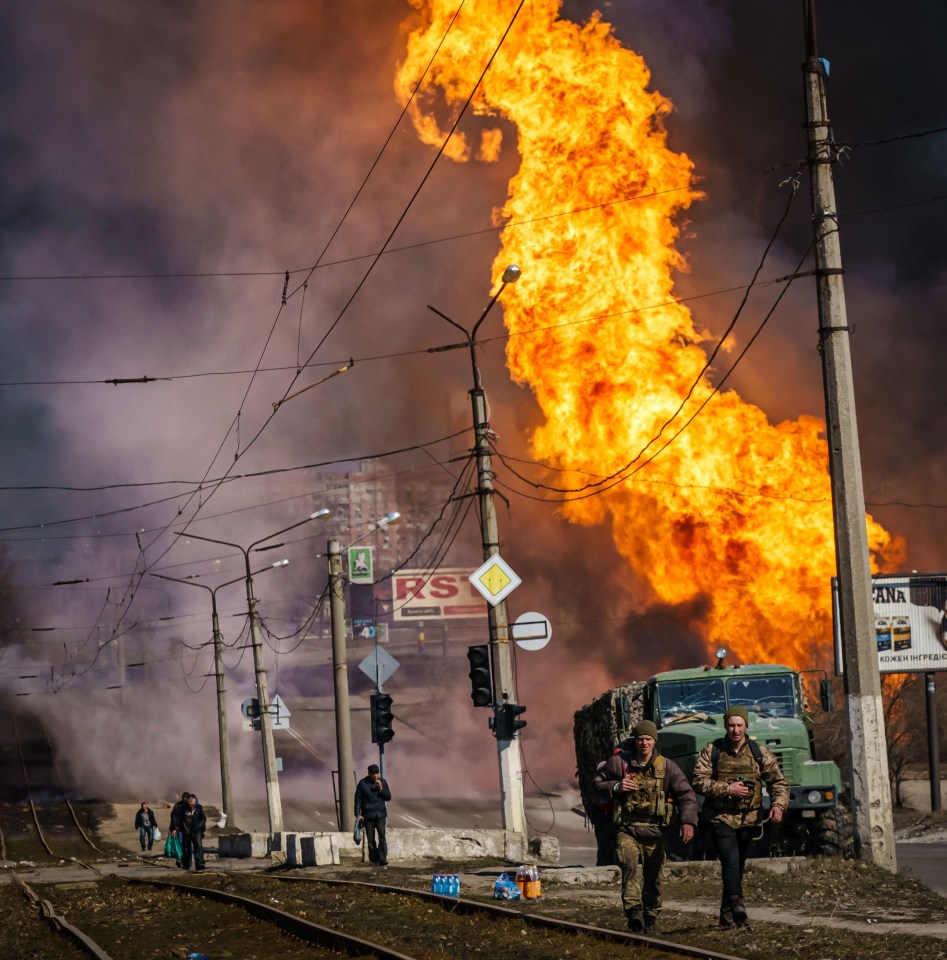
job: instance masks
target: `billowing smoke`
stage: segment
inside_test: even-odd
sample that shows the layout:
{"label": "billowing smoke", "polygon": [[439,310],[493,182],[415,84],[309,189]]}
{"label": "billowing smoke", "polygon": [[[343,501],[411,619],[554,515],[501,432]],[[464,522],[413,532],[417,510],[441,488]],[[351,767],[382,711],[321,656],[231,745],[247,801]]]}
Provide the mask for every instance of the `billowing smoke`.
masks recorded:
{"label": "billowing smoke", "polygon": [[[0,274],[0,291],[6,334],[0,365],[3,532],[23,605],[18,631],[0,661],[1,683],[48,719],[77,792],[134,800],[192,790],[213,799],[219,791],[208,597],[201,591],[140,576],[146,568],[212,585],[242,576],[243,558],[228,548],[173,537],[190,519],[192,533],[247,544],[308,514],[327,491],[306,472],[248,475],[400,449],[454,433],[471,382],[467,352],[426,353],[458,337],[426,304],[470,325],[487,303],[498,236],[492,216],[518,166],[513,130],[497,163],[437,163],[380,259],[374,261],[434,158],[407,123],[399,127],[339,233],[332,235],[402,109],[392,90],[411,4],[295,2],[265,9],[247,2],[76,5],[14,1],[1,11],[5,166]],[[676,105],[666,122],[670,145],[692,157],[705,199],[689,208],[680,247],[691,269],[676,276],[675,292],[693,301],[694,324],[711,338],[721,335],[777,221],[804,146],[801,85],[802,33],[797,10],[696,1],[589,4],[575,0],[561,15],[585,22],[596,7],[652,70],[652,86]],[[907,535],[907,568],[942,569],[943,510],[935,509],[947,466],[936,428],[943,265],[929,247],[944,190],[943,137],[854,148],[838,179],[863,455],[869,507],[888,529]],[[511,611],[541,610],[553,621],[554,639],[544,652],[516,655],[520,699],[529,706],[524,746],[531,774],[545,787],[571,780],[571,712],[610,685],[702,659],[703,606],[655,607],[648,585],[620,560],[606,526],[578,528],[506,486],[500,518],[503,554],[524,578]],[[916,4],[914,40],[892,51],[884,18],[848,1],[823,7],[822,50],[832,62],[831,110],[838,138],[855,144],[938,126],[931,104],[946,12]],[[285,738],[284,795],[327,805],[335,761],[329,647],[293,638],[324,590],[327,527],[304,531],[286,551],[292,566],[256,578],[262,613],[274,634],[266,645],[271,690],[306,701],[305,743]],[[418,794],[495,789],[495,760],[484,714],[469,707],[463,636],[443,654],[433,639],[387,683],[403,723],[389,752],[393,783]],[[728,382],[775,421],[823,413],[813,290],[803,278]],[[257,738],[243,731],[239,705],[253,691],[240,582],[220,593],[235,774],[239,796],[259,804],[263,795]],[[498,448],[507,458],[529,457],[527,438],[541,418],[530,392],[510,382],[501,339],[479,351]],[[809,241],[807,218],[799,214],[776,245],[765,278],[789,274]],[[364,682],[351,660],[357,769],[370,759]],[[390,458],[391,470],[444,470],[417,452]],[[356,366],[272,410],[282,397],[338,369],[352,357]],[[429,449],[445,462],[470,445],[464,437]],[[750,301],[757,321],[771,300],[772,287]],[[466,531],[469,566],[478,564],[479,537]],[[500,304],[483,334],[501,337]],[[315,367],[293,378],[314,351]],[[217,488],[212,478],[242,476]]]}

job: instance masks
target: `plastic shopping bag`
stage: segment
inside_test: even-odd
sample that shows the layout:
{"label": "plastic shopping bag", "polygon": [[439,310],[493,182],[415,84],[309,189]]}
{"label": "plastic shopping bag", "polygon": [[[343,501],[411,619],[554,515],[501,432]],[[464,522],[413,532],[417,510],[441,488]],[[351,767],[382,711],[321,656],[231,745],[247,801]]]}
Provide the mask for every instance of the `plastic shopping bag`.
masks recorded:
{"label": "plastic shopping bag", "polygon": [[353,839],[355,844],[361,846],[362,842],[362,837],[363,831],[362,822],[358,821],[355,826],[353,835]]}
{"label": "plastic shopping bag", "polygon": [[501,873],[494,884],[493,897],[496,899],[500,899],[513,901],[521,899],[521,892],[518,885],[505,873]]}
{"label": "plastic shopping bag", "polygon": [[156,825],[153,829],[153,838],[152,836],[153,841],[157,841],[161,839],[162,835],[160,830]]}
{"label": "plastic shopping bag", "polygon": [[165,842],[164,851],[166,857],[180,861],[182,855],[182,847],[180,839],[176,833],[168,836]]}

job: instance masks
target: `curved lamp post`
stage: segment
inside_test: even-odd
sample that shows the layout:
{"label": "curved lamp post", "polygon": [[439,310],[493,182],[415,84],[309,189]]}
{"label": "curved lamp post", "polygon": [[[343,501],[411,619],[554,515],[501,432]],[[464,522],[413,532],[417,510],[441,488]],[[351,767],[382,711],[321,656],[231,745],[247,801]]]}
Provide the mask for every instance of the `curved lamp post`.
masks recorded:
{"label": "curved lamp post", "polygon": [[[158,578],[204,589],[210,594],[212,603],[212,620],[218,727],[219,752],[221,772],[222,814],[220,826],[224,826],[228,817],[235,823],[235,809],[232,785],[226,701],[225,681],[222,658],[222,635],[220,630],[216,596],[218,590],[244,579],[243,576],[227,581],[213,588],[190,579],[177,578],[153,572],[150,574]],[[288,565],[289,560],[280,560],[265,568],[253,572],[253,576],[259,575],[269,569],[282,567]]]}
{"label": "curved lamp post", "polygon": [[[430,349],[436,352],[467,346],[470,352],[474,385],[470,392],[472,407],[478,477],[478,492],[483,553],[484,562],[499,553],[499,538],[494,498],[493,473],[489,441],[490,431],[486,409],[486,400],[476,359],[476,333],[506,287],[521,277],[519,266],[511,265],[503,273],[500,286],[470,331],[429,304],[429,309],[466,335],[466,342]],[[511,640],[506,599],[494,605],[487,604],[492,670],[494,681],[494,716],[505,703],[516,703],[510,644]],[[515,733],[510,740],[497,740],[498,758],[504,829],[525,833],[526,826],[520,745]]]}
{"label": "curved lamp post", "polygon": [[250,564],[249,551],[267,540],[329,514],[329,509],[321,509],[303,520],[261,538],[245,547],[239,544],[189,533],[176,532],[176,535],[232,547],[241,551],[245,561],[245,577],[257,697],[260,704],[262,741],[270,836],[283,831],[283,818],[279,784],[277,776],[270,704],[268,697],[263,653],[258,631],[257,615]]}

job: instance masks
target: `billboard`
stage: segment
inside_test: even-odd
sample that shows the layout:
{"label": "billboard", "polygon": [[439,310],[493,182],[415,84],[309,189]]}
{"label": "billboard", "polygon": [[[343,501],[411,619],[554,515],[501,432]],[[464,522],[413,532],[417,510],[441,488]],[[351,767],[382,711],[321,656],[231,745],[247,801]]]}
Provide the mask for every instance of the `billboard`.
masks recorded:
{"label": "billboard", "polygon": [[399,621],[446,620],[478,618],[486,616],[486,603],[469,581],[470,570],[466,568],[442,568],[435,570],[400,570],[391,576],[392,598],[391,604],[393,619]]}
{"label": "billboard", "polygon": [[[877,649],[879,672],[886,673],[928,672],[947,669],[947,574],[912,574],[906,575],[876,575],[872,577],[874,631],[868,641]],[[837,580],[833,578],[833,614],[835,641],[836,671],[842,673],[842,648]]]}

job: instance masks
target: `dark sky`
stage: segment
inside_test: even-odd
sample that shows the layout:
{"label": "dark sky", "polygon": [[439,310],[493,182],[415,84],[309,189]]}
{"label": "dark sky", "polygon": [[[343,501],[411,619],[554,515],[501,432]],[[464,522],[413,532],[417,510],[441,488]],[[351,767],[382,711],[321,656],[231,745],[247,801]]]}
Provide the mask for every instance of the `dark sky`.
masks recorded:
{"label": "dark sky", "polygon": [[[489,230],[518,160],[511,149],[496,164],[437,162],[390,245],[334,326],[434,159],[406,121],[398,128],[365,188],[308,283],[281,308],[284,270],[292,270],[291,293],[320,257],[401,111],[391,88],[411,5],[393,0],[259,4],[243,0],[100,0],[79,6],[60,0],[10,0],[0,11],[0,145],[5,173],[0,184],[0,302],[5,340],[0,362],[0,527],[22,591],[24,625],[67,628],[75,645],[94,628],[182,610],[181,598],[153,588],[128,591],[137,564],[175,564],[190,560],[162,529],[197,508],[180,497],[142,510],[139,506],[191,487],[125,485],[180,481],[368,455],[446,436],[465,407],[470,369],[463,353],[423,354],[454,336],[425,306],[474,319],[488,299],[498,233]],[[943,380],[944,229],[947,134],[910,136],[947,126],[942,60],[947,10],[942,2],[823,1],[818,12],[820,53],[831,61],[829,103],[836,139],[854,146],[836,176],[866,495],[872,514],[906,541],[906,569],[944,570],[946,446],[937,427]],[[690,207],[678,293],[693,296],[746,285],[785,205],[785,179],[804,155],[802,3],[795,0],[627,0],[598,4],[571,0],[562,15],[582,21],[599,8],[623,44],[646,58],[654,87],[675,103],[666,123],[671,147],[692,157],[705,199]],[[560,705],[557,734],[568,736],[572,710],[615,680],[627,679],[616,617],[649,618],[632,600],[640,573],[618,570],[608,530],[571,527],[546,506],[517,501],[501,517],[511,559],[526,575],[520,609],[595,610],[561,625],[547,662],[520,676],[535,704],[551,684]],[[824,413],[813,287],[799,282],[727,384],[776,421]],[[228,484],[202,505],[197,533],[244,542],[295,520],[291,498],[314,493],[302,473]],[[528,390],[510,383],[499,344],[482,355],[494,422],[505,452],[526,457],[526,434],[540,416]],[[761,278],[789,274],[810,239],[804,188]],[[355,369],[287,403],[270,422],[273,407],[322,338],[312,373],[303,373],[294,390],[357,358]],[[694,301],[694,324],[719,335],[737,301],[732,296]],[[285,581],[297,595],[321,590],[325,572],[314,566]],[[0,660],[0,682],[18,689],[19,653]],[[147,721],[168,708],[167,692],[158,690],[143,709]],[[684,628],[677,650],[699,657],[700,639]],[[58,638],[29,658],[63,662]],[[418,454],[391,460],[399,470],[431,461]],[[104,727],[115,726],[107,698],[97,701]],[[105,380],[146,376],[156,382],[113,386]],[[49,584],[89,578],[92,583],[69,590]],[[632,668],[646,676],[660,661]],[[569,675],[570,689],[549,679]]]}

